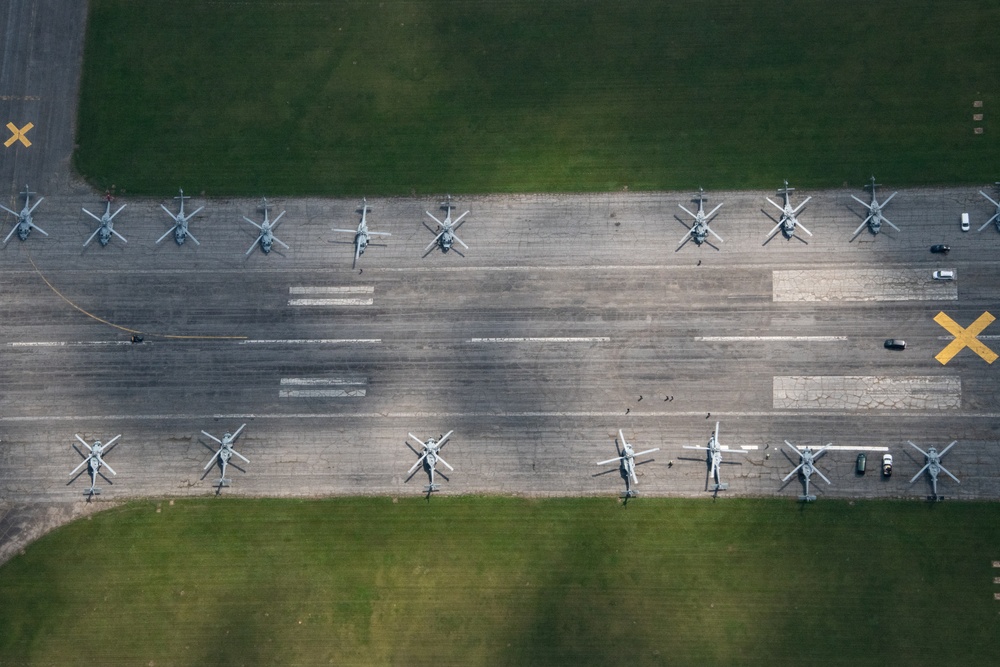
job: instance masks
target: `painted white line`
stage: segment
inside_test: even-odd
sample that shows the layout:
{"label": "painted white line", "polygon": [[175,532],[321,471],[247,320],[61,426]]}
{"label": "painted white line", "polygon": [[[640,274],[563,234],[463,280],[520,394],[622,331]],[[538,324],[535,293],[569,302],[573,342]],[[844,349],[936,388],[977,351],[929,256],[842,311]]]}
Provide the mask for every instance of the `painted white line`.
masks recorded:
{"label": "painted white line", "polygon": [[962,386],[960,375],[947,376],[777,376],[773,377],[772,404],[775,409],[814,409],[821,408],[841,410],[898,410],[957,409],[961,407]]}
{"label": "painted white line", "polygon": [[328,386],[357,385],[362,386],[367,384],[367,379],[362,377],[357,377],[353,378],[282,378],[279,385],[286,386]]}
{"label": "painted white line", "polygon": [[354,306],[373,305],[373,299],[351,298],[344,298],[340,299],[292,299],[288,300],[288,306]]}
{"label": "painted white line", "polygon": [[695,341],[710,342],[731,342],[748,341],[771,342],[794,341],[827,342],[845,341],[848,340],[848,336],[824,336],[821,335],[817,336],[705,336],[695,337]]}
{"label": "painted white line", "polygon": [[[621,418],[622,412],[612,411],[548,412],[403,412],[397,413],[365,412],[261,413],[176,414],[62,415],[0,416],[0,423],[31,423],[52,422],[179,421],[226,419],[259,419],[263,420],[306,419],[325,419],[334,420],[357,419],[363,420],[380,419],[406,420],[419,419],[468,419],[553,418],[576,419],[584,418],[607,419]],[[720,418],[758,418],[831,417],[830,410],[777,410],[773,411],[722,412],[716,413]],[[704,417],[705,411],[677,411],[669,412],[631,413],[630,419],[665,419],[684,417]],[[940,420],[943,411],[930,409],[921,411],[907,411],[904,418],[912,420]],[[977,419],[994,420],[1000,419],[1000,412],[966,412],[956,414],[965,419]]]}
{"label": "painted white line", "polygon": [[73,342],[57,341],[47,341],[43,342],[10,342],[11,347],[62,347],[85,346],[118,345],[132,345],[131,341],[77,341]]}
{"label": "painted white line", "polygon": [[239,345],[256,344],[285,344],[289,345],[300,344],[381,344],[382,339],[253,339],[239,341]]}
{"label": "painted white line", "polygon": [[279,398],[314,398],[321,397],[325,398],[342,397],[363,397],[367,394],[365,389],[329,389],[325,390],[279,390]]}
{"label": "painted white line", "polygon": [[468,343],[507,343],[534,342],[571,343],[594,342],[610,342],[610,337],[515,337],[511,338],[472,338],[465,341]]}
{"label": "painted white line", "polygon": [[747,450],[757,450],[760,448],[757,446],[748,445],[747,445],[740,446],[740,449]]}
{"label": "painted white line", "polygon": [[[884,452],[888,452],[890,447],[884,446],[838,446],[832,445],[825,448],[830,451],[861,451]],[[814,452],[821,448],[818,446],[811,446]],[[797,449],[802,450],[806,448],[803,446],[796,446]]]}
{"label": "painted white line", "polygon": [[335,286],[327,287],[317,286],[313,287],[309,286],[294,286],[289,288],[289,293],[294,295],[303,294],[307,295],[320,294],[371,294],[374,290],[374,286]]}

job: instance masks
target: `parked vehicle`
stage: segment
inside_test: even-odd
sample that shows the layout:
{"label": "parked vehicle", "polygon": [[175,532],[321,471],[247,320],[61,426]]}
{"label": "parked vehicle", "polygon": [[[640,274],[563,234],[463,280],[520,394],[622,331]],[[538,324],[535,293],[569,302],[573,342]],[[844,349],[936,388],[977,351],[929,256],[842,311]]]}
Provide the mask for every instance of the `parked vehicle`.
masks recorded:
{"label": "parked vehicle", "polygon": [[863,452],[858,454],[856,461],[856,472],[860,475],[864,475],[866,468],[866,456]]}
{"label": "parked vehicle", "polygon": [[961,213],[961,230],[964,232],[968,232],[970,229],[970,219],[968,213]]}
{"label": "parked vehicle", "polygon": [[892,471],[893,458],[891,454],[887,453],[882,456],[882,475],[885,477],[891,477]]}
{"label": "parked vehicle", "polygon": [[937,270],[933,272],[932,276],[934,280],[945,281],[951,281],[955,279],[955,274],[954,270]]}
{"label": "parked vehicle", "polygon": [[896,339],[886,339],[883,346],[887,349],[898,350],[904,350],[906,347],[906,343],[904,340]]}
{"label": "parked vehicle", "polygon": [[937,244],[930,247],[930,252],[934,253],[947,254],[950,250],[950,246],[942,244]]}

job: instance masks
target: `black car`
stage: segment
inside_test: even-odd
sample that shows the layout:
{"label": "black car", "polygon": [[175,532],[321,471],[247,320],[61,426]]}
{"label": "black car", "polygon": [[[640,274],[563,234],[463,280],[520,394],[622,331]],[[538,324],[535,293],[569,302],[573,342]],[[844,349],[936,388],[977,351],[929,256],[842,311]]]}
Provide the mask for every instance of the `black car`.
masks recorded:
{"label": "black car", "polygon": [[931,246],[930,251],[933,253],[947,254],[950,250],[949,246],[942,244],[938,244]]}
{"label": "black car", "polygon": [[887,349],[898,350],[904,350],[906,347],[906,343],[904,340],[896,339],[886,339],[883,346]]}

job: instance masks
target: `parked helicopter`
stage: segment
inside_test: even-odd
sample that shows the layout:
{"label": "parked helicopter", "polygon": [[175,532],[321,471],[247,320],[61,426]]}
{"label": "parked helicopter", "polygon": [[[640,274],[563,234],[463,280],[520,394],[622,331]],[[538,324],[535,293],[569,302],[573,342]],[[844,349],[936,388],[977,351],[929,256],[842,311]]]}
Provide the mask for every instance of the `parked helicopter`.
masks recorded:
{"label": "parked helicopter", "polygon": [[245,422],[235,433],[225,432],[221,440],[203,430],[202,429],[201,433],[215,442],[220,446],[208,463],[204,468],[206,471],[218,460],[221,465],[221,477],[215,482],[220,488],[230,486],[231,480],[226,477],[226,470],[230,460],[234,454],[248,464],[249,460],[242,455],[233,448],[233,443],[245,427]]}
{"label": "parked helicopter", "polygon": [[188,224],[191,219],[205,207],[203,206],[190,213],[185,216],[184,209],[184,200],[191,197],[183,195],[183,189],[180,189],[180,194],[173,199],[180,199],[180,207],[179,212],[175,215],[161,203],[161,208],[169,215],[175,224],[155,242],[158,244],[168,236],[173,230],[175,241],[178,245],[182,245],[188,236],[197,245],[201,244],[188,229]]}
{"label": "parked helicopter", "polygon": [[943,450],[939,454],[935,447],[930,447],[926,452],[913,443],[908,441],[908,444],[925,456],[926,463],[910,481],[912,485],[925,471],[929,474],[932,484],[932,498],[936,501],[939,497],[937,491],[937,484],[939,472],[943,472],[950,477],[957,483],[961,481],[941,465],[941,459],[958,441],[953,441]]}
{"label": "parked helicopter", "polygon": [[856,201],[864,206],[869,211],[868,215],[855,231],[851,239],[853,241],[867,224],[869,229],[874,236],[880,232],[883,221],[897,231],[902,231],[883,215],[882,211],[897,193],[895,192],[882,202],[879,203],[876,196],[876,188],[880,186],[875,181],[875,177],[871,176],[870,183],[866,188],[871,190],[871,203],[866,203],[853,195],[850,196]]}
{"label": "parked helicopter", "polygon": [[700,450],[709,452],[710,471],[715,483],[710,490],[714,492],[728,489],[728,483],[721,483],[720,474],[720,469],[722,462],[722,452],[745,454],[748,452],[741,450],[732,450],[722,446],[719,440],[719,422],[717,422],[715,428],[715,432],[710,438],[707,447],[695,446],[683,446],[684,449],[696,450]]}
{"label": "parked helicopter", "polygon": [[425,493],[429,494],[439,490],[440,486],[435,481],[436,464],[439,460],[451,471],[455,471],[452,466],[440,456],[440,451],[454,431],[453,430],[438,439],[430,438],[425,442],[410,433],[407,435],[422,447],[422,451],[416,463],[408,470],[407,474],[412,475],[422,463],[430,475],[430,484],[424,488]]}
{"label": "parked helicopter", "polygon": [[723,243],[723,239],[710,228],[709,223],[723,205],[723,202],[706,214],[702,205],[706,199],[702,188],[700,188],[698,193],[692,201],[697,201],[698,205],[698,209],[696,213],[690,211],[682,205],[678,205],[683,211],[695,219],[694,222],[683,237],[675,252],[685,245],[690,240],[694,240],[695,244],[701,246],[706,240],[709,233]]}
{"label": "parked helicopter", "polygon": [[[660,448],[655,448],[646,450],[639,452],[634,452],[632,445],[625,440],[622,429],[619,429],[619,440],[616,441],[616,451],[619,455],[618,457],[596,463],[600,466],[609,464],[615,462],[620,462],[620,467],[624,475],[626,483],[626,490],[622,497],[627,498],[631,498],[638,495],[638,491],[633,488],[638,482],[635,470],[635,466],[648,462],[647,460],[638,464],[634,461],[636,457],[658,451]],[[622,443],[619,450],[618,442]]]}
{"label": "parked helicopter", "polygon": [[75,438],[88,449],[89,455],[85,455],[73,446],[79,454],[84,457],[84,461],[70,473],[70,477],[75,479],[75,475],[85,467],[89,465],[89,473],[92,479],[91,486],[82,493],[90,498],[101,493],[101,489],[96,486],[96,480],[99,475],[110,484],[112,482],[100,472],[102,467],[106,467],[113,475],[117,475],[113,468],[102,458],[109,453],[121,436],[117,435],[105,444],[98,439],[91,446],[76,433]]}
{"label": "parked helicopter", "polygon": [[18,218],[18,220],[14,227],[4,240],[4,245],[8,242],[13,234],[16,232],[20,240],[25,241],[33,228],[45,236],[49,236],[45,231],[33,223],[32,213],[44,199],[44,197],[37,199],[33,207],[30,204],[30,197],[36,193],[30,191],[26,184],[25,191],[21,193],[25,198],[25,204],[23,209],[18,213],[0,204],[0,208]]}
{"label": "parked helicopter", "polygon": [[[467,211],[452,221],[451,212],[454,207],[451,201],[450,193],[440,207],[446,210],[446,216],[444,222],[438,219],[428,211],[424,212],[437,223],[437,229],[431,229],[432,233],[437,233],[434,239],[425,249],[424,256],[426,257],[436,244],[446,253],[453,248],[453,243],[456,241],[465,248],[470,249],[455,233],[460,226],[464,224],[463,219],[471,211]],[[461,252],[455,249],[456,254],[464,256]]]}
{"label": "parked helicopter", "polygon": [[785,444],[795,452],[800,457],[800,462],[787,476],[782,479],[783,483],[788,481],[795,473],[800,471],[805,485],[805,491],[804,495],[799,496],[799,500],[805,502],[811,502],[816,500],[816,496],[809,493],[810,479],[813,473],[818,474],[827,484],[831,484],[830,480],[824,476],[822,472],[815,468],[814,462],[825,453],[832,444],[831,442],[814,452],[811,447],[807,447],[802,450],[800,450],[786,440]]}
{"label": "parked helicopter", "polygon": [[372,210],[367,204],[366,198],[362,201],[362,205],[358,210],[362,216],[358,226],[356,230],[338,229],[334,228],[332,231],[353,234],[355,235],[353,243],[355,247],[354,261],[351,268],[355,268],[359,257],[362,255],[369,244],[371,236],[382,236],[387,237],[392,235],[390,233],[372,232],[368,230],[366,218],[366,213]]}
{"label": "parked helicopter", "polygon": [[[982,191],[978,192],[995,206],[995,211],[992,217],[989,218],[977,231],[981,231],[991,223],[995,221],[998,230],[1000,230],[1000,202],[994,200]],[[1000,181],[994,184],[1000,187]]]}
{"label": "parked helicopter", "polygon": [[272,221],[270,221],[268,212],[271,207],[267,202],[266,197],[262,199],[262,203],[258,210],[263,210],[264,214],[264,220],[260,225],[243,215],[243,219],[258,229],[260,233],[256,239],[244,255],[248,256],[259,243],[262,251],[266,254],[270,252],[272,247],[272,242],[276,242],[285,248],[290,250],[289,246],[276,237],[273,233],[277,227],[285,211],[280,214]]}
{"label": "parked helicopter", "polygon": [[96,237],[103,248],[109,243],[112,235],[116,236],[126,243],[128,242],[121,234],[114,230],[113,225],[113,220],[127,205],[122,205],[113,215],[110,211],[111,202],[115,199],[110,193],[106,193],[104,197],[106,204],[106,210],[103,215],[99,217],[86,209],[81,209],[101,224],[82,246],[85,248]]}
{"label": "parked helicopter", "polygon": [[800,228],[807,234],[812,236],[811,232],[797,220],[797,216],[810,200],[811,196],[802,201],[799,205],[793,208],[790,203],[790,195],[795,189],[790,187],[785,179],[783,188],[777,192],[783,199],[783,205],[779,205],[767,196],[766,200],[781,212],[780,221],[767,235],[765,244],[770,241],[780,229],[785,239],[791,239],[795,234],[796,227]]}

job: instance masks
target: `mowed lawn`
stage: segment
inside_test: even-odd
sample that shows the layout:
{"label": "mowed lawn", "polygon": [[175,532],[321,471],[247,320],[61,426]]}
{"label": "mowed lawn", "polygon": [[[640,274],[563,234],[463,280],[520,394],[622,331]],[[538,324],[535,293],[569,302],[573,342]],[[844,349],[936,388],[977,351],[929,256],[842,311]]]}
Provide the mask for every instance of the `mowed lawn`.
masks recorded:
{"label": "mowed lawn", "polygon": [[994,664],[1000,628],[992,561],[1000,559],[1000,524],[996,504],[822,501],[806,507],[784,500],[711,500],[637,499],[624,508],[614,499],[527,500],[510,498],[440,497],[430,499],[351,498],[314,501],[212,499],[133,503],[62,528],[39,541],[0,569],[0,665],[348,665],[934,665]]}
{"label": "mowed lawn", "polygon": [[989,0],[790,2],[767,0],[425,0],[337,0],[305,2],[170,0],[91,0],[78,127],[77,169],[96,186],[160,196],[181,187],[210,195],[365,195],[718,188],[778,188],[785,177],[798,187],[861,186],[873,172],[887,186],[954,183],[987,184],[997,180],[1000,44],[1000,4]]}

